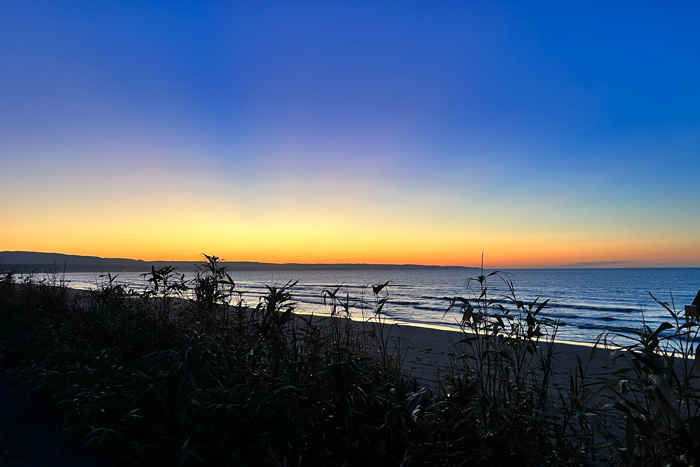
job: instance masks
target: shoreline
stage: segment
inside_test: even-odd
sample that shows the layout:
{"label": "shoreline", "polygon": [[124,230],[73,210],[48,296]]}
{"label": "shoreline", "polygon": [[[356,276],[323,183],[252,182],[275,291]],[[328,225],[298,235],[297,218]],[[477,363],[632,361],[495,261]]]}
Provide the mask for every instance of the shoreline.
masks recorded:
{"label": "shoreline", "polygon": [[[459,327],[402,321],[393,319],[385,319],[383,314],[383,323],[390,328],[386,336],[390,342],[390,349],[398,351],[401,359],[401,369],[408,376],[416,379],[421,385],[434,389],[444,381],[444,376],[453,370],[458,359],[458,342],[463,339],[464,333]],[[594,343],[555,339],[552,343],[553,363],[551,384],[553,388],[566,389],[569,384],[569,376],[577,371],[579,358],[584,365],[588,377],[601,385],[608,381],[613,372],[622,366],[616,360],[623,357],[624,348],[606,343]],[[296,315],[318,318],[331,318],[331,314],[294,310]],[[360,319],[350,318],[353,323],[363,326],[370,325],[368,315]],[[87,290],[67,287],[68,293],[79,295]],[[540,350],[544,356],[546,342],[543,338],[540,343]]]}
{"label": "shoreline", "polygon": [[[384,324],[405,327],[413,327],[441,331],[458,333],[462,332],[458,325],[455,328],[450,326],[416,322],[412,322],[390,319],[385,319]],[[595,343],[587,342],[575,341],[560,339],[554,339],[554,343],[568,345],[588,347],[589,348],[601,348],[601,346]],[[328,318],[332,318],[330,313],[319,313],[295,310],[293,313],[306,316],[316,316]],[[622,347],[608,344],[602,347],[607,350],[621,350]],[[359,319],[351,318],[352,321],[357,322],[361,322]]]}
{"label": "shoreline", "polygon": [[[205,288],[222,275],[218,269],[196,281],[196,293],[170,294],[165,279],[153,273],[153,287],[143,292],[110,284],[95,291],[68,288],[61,284],[3,281],[3,304],[9,312],[3,337],[14,350],[12,364],[25,369],[26,386],[67,402],[65,413],[78,430],[93,427],[84,438],[91,444],[99,434],[94,427],[117,434],[109,443],[123,447],[123,439],[138,447],[150,435],[152,417],[162,421],[148,443],[181,455],[192,438],[198,454],[205,448],[209,460],[232,454],[220,450],[229,436],[229,427],[236,427],[241,445],[228,445],[233,453],[268,439],[268,433],[288,433],[281,446],[296,446],[301,433],[310,433],[326,447],[326,434],[361,421],[360,431],[380,435],[388,426],[400,461],[413,454],[404,444],[418,433],[416,455],[439,448],[430,459],[436,461],[463,453],[452,449],[471,437],[475,462],[509,444],[502,439],[529,444],[532,432],[543,442],[539,457],[559,452],[562,445],[580,455],[579,438],[591,446],[601,438],[610,439],[613,456],[629,434],[630,412],[646,402],[650,415],[675,416],[661,434],[675,432],[676,418],[693,421],[694,399],[695,360],[656,357],[658,335],[664,327],[627,353],[604,338],[591,344],[552,339],[557,328],[539,328],[551,337],[539,337],[537,312],[517,301],[513,315],[496,306],[497,323],[492,313],[467,315],[476,333],[460,327],[455,315],[436,325],[390,319],[381,310],[387,299],[374,288],[374,306],[362,307],[352,320],[346,303],[336,299],[336,292],[324,292],[333,298],[329,313],[296,311],[290,283],[261,296],[256,307],[228,292]],[[372,443],[357,452],[381,452],[387,445],[382,437],[370,436]],[[358,442],[355,430],[340,440],[338,452]],[[174,443],[165,428],[188,428]],[[298,460],[320,451],[314,445],[298,454]],[[146,452],[139,448],[124,455],[134,460]],[[260,427],[251,440],[246,438],[250,425]],[[97,401],[107,404],[104,411],[93,410]],[[408,309],[396,317],[415,318]],[[684,371],[676,376],[675,366],[681,363]],[[634,423],[646,416],[643,408]],[[493,443],[481,447],[496,433]]]}
{"label": "shoreline", "polygon": [[[460,357],[459,341],[464,337],[463,331],[445,326],[427,325],[386,320],[385,324],[389,327],[385,335],[389,341],[390,349],[398,352],[402,371],[411,378],[415,378],[420,385],[436,391],[445,380],[443,377],[456,369],[456,364]],[[621,357],[622,348],[616,347],[604,347],[596,344],[554,340],[552,347],[553,366],[550,383],[554,390],[566,390],[569,386],[571,374],[577,372],[579,359],[585,367],[588,383],[603,385],[620,365],[615,360]],[[331,318],[330,314],[294,312],[299,315],[317,318]],[[541,355],[548,355],[548,351],[545,347],[547,343],[543,340],[540,344]],[[354,319],[353,323],[358,326],[371,325],[367,322]]]}
{"label": "shoreline", "polygon": [[[668,292],[651,285],[667,281],[678,285],[673,287],[674,300],[682,314],[682,304],[690,303],[695,296],[700,275],[676,270],[671,276],[662,278],[644,273],[598,272],[580,269],[572,276],[544,270],[519,274],[512,277],[517,297],[526,303],[541,297],[550,299],[541,316],[560,323],[556,339],[573,343],[592,344],[605,332],[610,343],[623,346],[629,342],[623,335],[635,336],[645,322],[654,329],[671,317],[646,291],[652,291],[656,297],[668,301]],[[450,298],[463,296],[471,301],[473,290],[465,289],[464,280],[470,275],[446,271],[428,273],[413,271],[386,273],[349,271],[245,272],[230,271],[241,296],[253,307],[266,292],[264,285],[282,286],[288,279],[300,280],[292,292],[300,312],[329,313],[330,309],[322,303],[322,290],[340,287],[343,298],[348,292],[355,306],[351,311],[359,316],[362,301],[372,299],[369,284],[384,283],[386,278],[395,281],[386,288],[391,293],[385,309],[399,323],[415,323],[421,325],[455,327],[461,317],[456,307],[445,315]],[[96,273],[66,274],[67,287],[89,289],[99,288],[105,278],[98,278]],[[137,273],[115,274],[116,283],[142,291],[145,287],[146,278]],[[494,278],[490,288],[491,298],[509,302],[510,297],[504,297],[503,284]],[[600,289],[591,288],[588,281],[610,284]],[[186,274],[185,280],[191,287],[192,277]],[[36,280],[44,280],[40,274]],[[627,288],[628,283],[637,285]]]}

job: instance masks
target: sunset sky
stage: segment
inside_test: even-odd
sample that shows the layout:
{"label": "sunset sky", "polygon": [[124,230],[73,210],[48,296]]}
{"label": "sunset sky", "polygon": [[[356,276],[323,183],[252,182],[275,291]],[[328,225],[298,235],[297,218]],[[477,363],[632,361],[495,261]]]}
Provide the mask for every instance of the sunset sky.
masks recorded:
{"label": "sunset sky", "polygon": [[114,1],[54,2],[10,1],[0,2],[0,250],[23,250],[148,259],[190,260],[205,252],[233,261],[391,263],[478,265],[483,250],[489,267],[612,266],[700,266],[700,2],[602,2],[329,1],[174,2]]}

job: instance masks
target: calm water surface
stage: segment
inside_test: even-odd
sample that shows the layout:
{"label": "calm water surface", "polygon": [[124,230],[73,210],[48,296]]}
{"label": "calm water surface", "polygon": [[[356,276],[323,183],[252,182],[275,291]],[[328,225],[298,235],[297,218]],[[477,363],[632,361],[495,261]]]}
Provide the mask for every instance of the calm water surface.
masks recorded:
{"label": "calm water surface", "polygon": [[[560,320],[562,325],[558,333],[559,339],[592,343],[602,332],[628,332],[639,329],[643,318],[652,327],[671,318],[669,314],[649,297],[649,291],[662,301],[674,302],[678,310],[691,303],[700,286],[700,268],[652,268],[648,269],[567,269],[513,270],[505,271],[512,280],[518,300],[531,301],[538,297],[551,299],[545,313],[550,318]],[[355,313],[360,314],[360,300],[373,301],[371,285],[391,281],[388,287],[389,300],[384,309],[391,320],[422,324],[455,326],[459,317],[456,312],[445,313],[450,297],[461,296],[472,299],[475,293],[474,282],[469,286],[468,279],[479,274],[477,270],[411,270],[325,271],[231,272],[232,276],[247,303],[254,306],[265,291],[265,284],[282,285],[291,280],[298,280],[298,284],[293,290],[298,309],[311,312],[328,312],[329,308],[323,304],[322,291],[342,285],[341,292],[344,297],[347,293],[355,306]],[[71,287],[86,289],[96,287],[102,280],[94,273],[74,273],[65,275]],[[490,277],[487,284],[489,297],[497,298],[509,292],[504,282],[497,277]],[[137,273],[118,273],[117,281],[138,288],[144,287],[144,278]]]}

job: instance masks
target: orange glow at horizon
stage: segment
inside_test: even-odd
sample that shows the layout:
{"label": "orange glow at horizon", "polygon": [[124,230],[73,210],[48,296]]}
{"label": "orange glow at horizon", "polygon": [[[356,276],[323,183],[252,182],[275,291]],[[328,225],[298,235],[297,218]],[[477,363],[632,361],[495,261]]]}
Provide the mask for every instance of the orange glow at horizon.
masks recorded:
{"label": "orange glow at horizon", "polygon": [[359,192],[351,185],[328,185],[325,181],[303,184],[296,192],[290,183],[250,183],[241,187],[241,192],[220,193],[200,183],[192,183],[182,174],[174,173],[146,184],[142,174],[126,170],[110,174],[103,180],[91,178],[89,190],[84,187],[29,192],[12,203],[0,205],[0,218],[6,221],[0,230],[0,250],[26,250],[149,260],[198,261],[202,252],[231,261],[251,261],[281,263],[374,263],[479,266],[483,249],[487,268],[521,268],[595,264],[625,267],[668,266],[700,266],[700,244],[696,234],[697,220],[647,226],[635,218],[617,219],[614,213],[594,219],[583,206],[560,209],[557,217],[549,214],[553,208],[550,201],[533,204],[511,214],[506,200],[495,199],[477,214],[468,209],[474,202],[451,192],[428,187],[418,193],[391,186],[366,186]]}
{"label": "orange glow at horizon", "polygon": [[146,222],[139,227],[118,229],[116,225],[104,224],[98,227],[93,224],[53,225],[50,236],[30,226],[7,229],[0,237],[0,250],[22,250],[149,260],[196,261],[201,260],[201,253],[214,254],[227,261],[250,261],[280,263],[352,263],[454,265],[479,267],[482,249],[488,269],[507,268],[550,267],[600,262],[619,267],[637,267],[675,265],[693,266],[699,264],[700,254],[691,239],[661,243],[658,239],[608,238],[604,243],[598,239],[576,240],[550,232],[537,240],[496,234],[474,237],[462,232],[419,232],[411,234],[400,228],[382,228],[380,233],[359,229],[345,232],[316,225],[309,230],[299,229],[280,232],[278,227],[266,224],[242,227],[231,225],[210,226],[199,231],[196,221],[168,229],[160,230]]}

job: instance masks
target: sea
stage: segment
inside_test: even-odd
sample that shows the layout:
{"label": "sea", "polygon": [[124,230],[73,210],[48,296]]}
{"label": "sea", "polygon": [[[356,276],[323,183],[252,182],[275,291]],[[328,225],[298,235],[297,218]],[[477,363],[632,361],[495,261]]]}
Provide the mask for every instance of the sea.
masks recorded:
{"label": "sea", "polygon": [[[513,299],[527,303],[548,301],[540,316],[558,322],[557,339],[591,344],[605,334],[608,339],[633,334],[645,325],[654,329],[663,322],[673,320],[671,314],[653,299],[652,295],[682,315],[685,305],[691,304],[700,288],[700,268],[632,268],[628,269],[520,269],[484,272],[486,278],[486,296],[510,309]],[[296,280],[291,292],[298,311],[320,314],[329,313],[331,305],[327,292],[335,292],[337,297],[349,305],[354,318],[371,317],[376,306],[376,300],[386,298],[382,311],[384,318],[392,322],[453,328],[457,329],[462,315],[458,309],[448,310],[452,298],[461,297],[473,302],[481,293],[481,286],[476,279],[482,272],[477,269],[404,269],[400,270],[315,270],[230,272],[241,298],[250,306],[255,306],[270,287],[280,287]],[[71,288],[94,289],[105,283],[106,277],[96,273],[66,273],[65,278]],[[145,277],[138,272],[110,272],[117,282],[138,290],[146,287]],[[376,298],[372,286],[388,283]],[[185,279],[190,280],[193,274],[185,272]]]}

